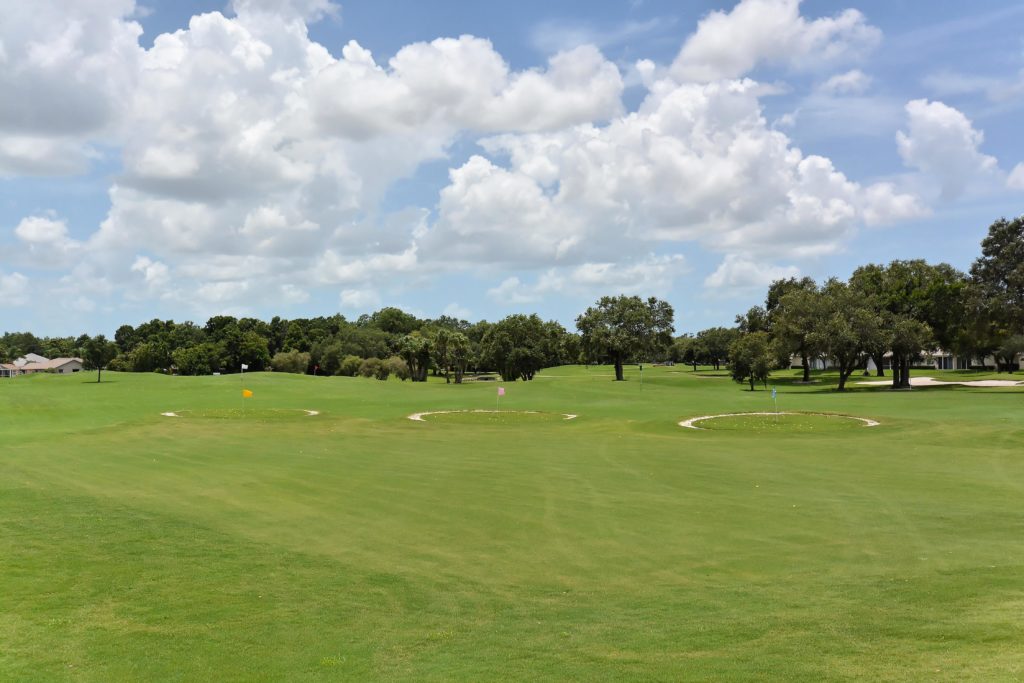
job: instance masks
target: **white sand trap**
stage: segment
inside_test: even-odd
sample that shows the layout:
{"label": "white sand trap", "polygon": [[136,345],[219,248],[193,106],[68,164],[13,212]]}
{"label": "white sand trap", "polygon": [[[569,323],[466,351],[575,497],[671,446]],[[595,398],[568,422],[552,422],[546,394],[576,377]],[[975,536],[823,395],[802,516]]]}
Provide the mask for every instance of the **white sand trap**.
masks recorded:
{"label": "white sand trap", "polygon": [[181,416],[174,412],[164,412],[160,414],[162,415],[160,416],[171,417],[179,417]]}
{"label": "white sand trap", "polygon": [[315,416],[321,414],[318,412],[320,411],[303,409],[303,413],[304,412],[309,416]]}
{"label": "white sand trap", "polygon": [[696,423],[707,420],[718,418],[732,417],[753,416],[798,415],[810,415],[841,418],[855,420],[863,422],[865,427],[871,427],[880,426],[879,422],[871,419],[846,415],[822,413],[775,412],[747,412],[745,413],[737,413],[710,415],[692,418],[679,422],[679,426],[692,429],[701,430],[705,430],[704,428],[696,426]]}
{"label": "white sand trap", "polygon": [[[504,410],[473,409],[475,410],[454,410],[428,411],[415,413],[407,416],[407,419],[415,421],[426,422],[423,418],[432,415],[462,413],[485,413],[490,414],[503,412],[508,413],[537,414],[539,411],[526,410],[524,411]],[[562,414],[565,421],[574,419],[579,416],[573,414]]]}
{"label": "white sand trap", "polygon": [[[931,377],[911,377],[911,387],[947,386],[958,385],[972,387],[1011,387],[1023,385],[1024,381],[1008,380],[993,380],[949,381],[937,380]],[[867,386],[891,386],[892,382],[891,380],[863,381],[857,382],[856,385]]]}

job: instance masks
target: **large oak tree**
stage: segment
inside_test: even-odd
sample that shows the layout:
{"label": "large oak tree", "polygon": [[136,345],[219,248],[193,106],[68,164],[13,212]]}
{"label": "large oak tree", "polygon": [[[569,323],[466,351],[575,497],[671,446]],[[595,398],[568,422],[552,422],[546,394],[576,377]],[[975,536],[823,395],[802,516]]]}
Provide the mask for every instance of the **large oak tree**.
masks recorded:
{"label": "large oak tree", "polygon": [[610,360],[614,364],[616,381],[623,381],[623,364],[628,359],[645,360],[652,354],[666,349],[672,344],[673,322],[673,309],[669,304],[654,297],[643,300],[637,296],[620,295],[615,297],[605,296],[576,319],[576,324],[582,338],[582,342],[591,358],[598,360]]}

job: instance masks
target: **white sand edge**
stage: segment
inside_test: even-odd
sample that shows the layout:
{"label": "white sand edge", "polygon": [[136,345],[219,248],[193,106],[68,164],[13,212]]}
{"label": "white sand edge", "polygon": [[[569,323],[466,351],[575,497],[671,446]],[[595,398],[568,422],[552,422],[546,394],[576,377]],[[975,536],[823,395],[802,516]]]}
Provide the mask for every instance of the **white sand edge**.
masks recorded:
{"label": "white sand edge", "polygon": [[[971,387],[1011,387],[1023,385],[1024,381],[1012,380],[981,380],[959,381],[949,381],[937,380],[931,377],[924,376],[920,377],[911,377],[911,387],[943,386],[956,385]],[[892,380],[877,380],[873,381],[864,381],[856,382],[856,385],[863,386],[888,386],[892,384]]]}
{"label": "white sand edge", "polygon": [[707,429],[696,426],[695,423],[710,419],[754,415],[763,415],[767,416],[784,415],[811,415],[829,417],[836,417],[855,420],[863,422],[865,427],[871,427],[880,426],[879,422],[871,419],[853,416],[837,414],[821,413],[785,412],[748,412],[744,413],[735,413],[710,415],[692,418],[677,423],[682,427],[699,430],[705,430]]}
{"label": "white sand edge", "polygon": [[[308,416],[315,416],[320,414],[320,412],[316,410],[298,409],[305,413]],[[167,417],[173,417],[175,418],[182,416],[175,412],[163,412],[159,415]]]}
{"label": "white sand edge", "polygon": [[[498,410],[480,409],[466,410],[455,410],[427,411],[415,413],[408,415],[407,419],[415,421],[426,422],[423,418],[430,415],[462,413],[498,413],[502,412],[511,413],[537,414],[539,411],[528,410],[524,411],[512,410]],[[562,414],[565,421],[575,419],[579,415],[573,414]]]}

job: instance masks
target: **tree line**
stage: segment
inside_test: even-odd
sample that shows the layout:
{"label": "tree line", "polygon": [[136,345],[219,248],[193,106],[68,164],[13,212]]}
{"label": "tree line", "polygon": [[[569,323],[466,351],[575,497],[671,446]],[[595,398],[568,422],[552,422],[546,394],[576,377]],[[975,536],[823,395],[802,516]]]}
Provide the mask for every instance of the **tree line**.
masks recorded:
{"label": "tree line", "polygon": [[204,325],[155,319],[137,326],[120,325],[111,341],[101,336],[39,338],[28,332],[7,333],[0,337],[0,359],[9,360],[32,352],[48,357],[82,357],[88,368],[135,372],[164,372],[188,375],[239,372],[244,364],[249,371],[270,370],[309,374],[363,376],[386,380],[391,376],[422,383],[430,373],[460,384],[467,372],[497,372],[504,381],[531,380],[544,368],[580,362],[611,362],[621,381],[623,362],[666,354],[672,342],[672,308],[664,301],[623,296],[603,298],[576,320],[579,333],[569,332],[557,321],[544,321],[536,314],[512,314],[497,322],[480,321],[473,323],[448,316],[425,320],[390,306],[352,321],[341,315],[286,320],[276,316],[268,322],[249,317],[213,316]]}
{"label": "tree line", "polygon": [[992,357],[997,371],[1017,369],[1017,357],[1024,352],[1024,216],[1013,220],[1001,219],[992,224],[981,245],[981,253],[966,274],[945,263],[933,265],[921,260],[897,260],[885,265],[874,264],[858,267],[846,281],[833,277],[820,285],[810,278],[776,280],[769,286],[764,303],[736,317],[734,328],[717,327],[677,338],[672,347],[672,359],[692,364],[729,365],[733,379],[750,384],[767,382],[769,372],[799,360],[803,382],[810,381],[811,363],[816,359],[827,359],[838,373],[838,390],[843,391],[850,376],[872,360],[878,376],[884,376],[884,366],[891,366],[893,388],[910,388],[910,370],[928,352],[941,350],[958,357],[961,366],[979,367]]}
{"label": "tree line", "polygon": [[911,368],[929,351],[943,349],[970,366],[994,357],[997,369],[1012,371],[1024,347],[1024,216],[992,223],[968,274],[944,263],[933,265],[921,260],[897,260],[885,265],[874,264],[858,267],[846,281],[834,277],[820,284],[808,277],[777,280],[769,285],[764,302],[735,317],[734,327],[715,327],[673,338],[673,308],[663,300],[624,295],[603,297],[576,318],[576,332],[533,314],[513,314],[497,322],[470,322],[447,316],[425,320],[391,306],[351,321],[339,314],[327,317],[263,320],[214,315],[204,325],[155,319],[135,327],[122,324],[111,341],[102,336],[39,338],[25,331],[0,335],[0,359],[7,361],[30,352],[49,357],[83,357],[88,367],[138,372],[170,372],[192,375],[273,369],[288,372],[424,380],[432,373],[460,384],[467,372],[497,372],[504,381],[530,380],[544,368],[571,363],[609,363],[621,382],[625,363],[669,360],[719,368],[726,364],[735,380],[749,384],[766,383],[769,373],[798,360],[807,383],[814,360],[826,358],[839,373],[838,388],[843,391],[850,376],[873,360],[879,377],[891,365],[893,388],[909,388]]}

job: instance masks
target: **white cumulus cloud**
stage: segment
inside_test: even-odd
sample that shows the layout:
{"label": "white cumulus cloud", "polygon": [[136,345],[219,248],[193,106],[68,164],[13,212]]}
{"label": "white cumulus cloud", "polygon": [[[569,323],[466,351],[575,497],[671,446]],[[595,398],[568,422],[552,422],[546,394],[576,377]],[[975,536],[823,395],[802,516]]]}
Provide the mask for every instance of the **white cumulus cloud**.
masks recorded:
{"label": "white cumulus cloud", "polygon": [[704,286],[718,294],[726,296],[753,291],[761,291],[774,281],[798,276],[800,271],[796,266],[778,266],[767,263],[762,259],[740,254],[731,254],[726,256],[718,268],[705,279]]}
{"label": "white cumulus cloud", "polygon": [[22,306],[26,305],[30,302],[29,291],[29,281],[27,277],[18,272],[8,273],[0,272],[0,301],[3,301],[5,306]]}
{"label": "white cumulus cloud", "polygon": [[935,179],[940,185],[942,198],[953,199],[964,193],[969,186],[980,181],[990,181],[999,172],[997,159],[980,151],[984,136],[962,112],[941,102],[920,99],[908,102],[906,106],[907,130],[897,132],[897,144],[900,155],[907,166],[917,169]]}
{"label": "white cumulus cloud", "polygon": [[862,13],[849,8],[834,16],[808,20],[800,14],[800,0],[741,0],[730,12],[713,11],[701,20],[695,33],[688,38],[670,69],[671,74],[679,81],[710,81],[744,76],[762,63],[787,65],[799,69],[818,68],[860,58],[876,46],[881,38],[880,30],[869,24]]}
{"label": "white cumulus cloud", "polygon": [[1024,190],[1024,162],[1023,162],[1016,165],[1016,166],[1007,178],[1007,186],[1016,190]]}

